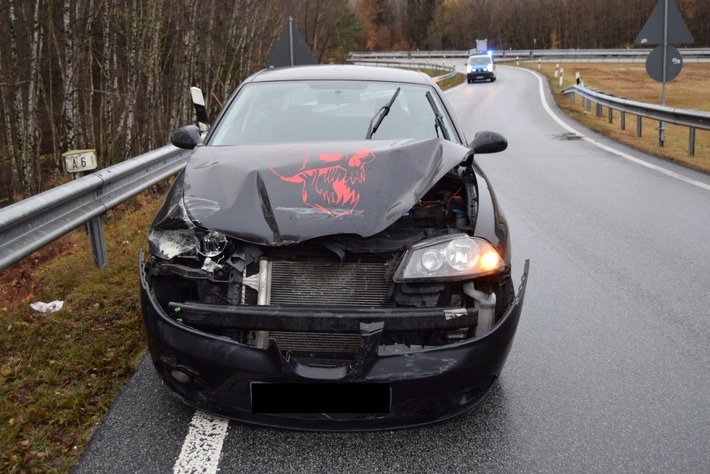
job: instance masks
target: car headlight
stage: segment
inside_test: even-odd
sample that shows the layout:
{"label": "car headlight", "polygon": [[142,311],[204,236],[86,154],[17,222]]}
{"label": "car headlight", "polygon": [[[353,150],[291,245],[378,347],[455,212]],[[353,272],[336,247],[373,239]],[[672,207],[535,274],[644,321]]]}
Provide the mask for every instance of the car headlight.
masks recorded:
{"label": "car headlight", "polygon": [[471,64],[467,65],[467,73],[471,73],[473,69],[471,65],[469,65]]}
{"label": "car headlight", "polygon": [[166,260],[169,260],[176,256],[192,254],[198,249],[200,242],[196,234],[194,229],[151,229],[149,233],[148,238],[151,254],[155,255]]}
{"label": "car headlight", "polygon": [[197,253],[205,257],[214,258],[220,255],[226,248],[228,240],[225,234],[215,231],[201,232],[196,229],[151,229],[148,236],[149,243],[152,254],[167,260],[177,256],[188,256]]}
{"label": "car headlight", "polygon": [[486,70],[489,72],[492,72],[493,70],[493,66],[494,65],[490,64],[486,66]]}
{"label": "car headlight", "polygon": [[226,247],[228,241],[226,235],[217,231],[210,231],[202,236],[201,241],[200,249],[198,252],[206,257],[214,258],[220,255]]}
{"label": "car headlight", "polygon": [[484,239],[458,234],[439,237],[422,241],[408,249],[394,276],[394,281],[398,283],[409,281],[418,281],[434,279],[441,280],[464,280],[496,273],[506,265],[494,247]]}

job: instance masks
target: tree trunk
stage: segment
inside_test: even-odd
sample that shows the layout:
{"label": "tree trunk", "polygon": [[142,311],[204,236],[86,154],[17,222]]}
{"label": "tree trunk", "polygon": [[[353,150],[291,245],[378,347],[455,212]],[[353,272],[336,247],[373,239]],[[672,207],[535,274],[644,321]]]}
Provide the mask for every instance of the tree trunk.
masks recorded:
{"label": "tree trunk", "polygon": [[75,148],[75,143],[76,139],[75,134],[76,107],[75,84],[75,48],[72,12],[72,4],[71,0],[64,0],[62,15],[62,23],[64,30],[64,54],[63,77],[64,81],[63,86],[63,107],[64,129],[64,139],[63,146],[64,150],[70,150]]}

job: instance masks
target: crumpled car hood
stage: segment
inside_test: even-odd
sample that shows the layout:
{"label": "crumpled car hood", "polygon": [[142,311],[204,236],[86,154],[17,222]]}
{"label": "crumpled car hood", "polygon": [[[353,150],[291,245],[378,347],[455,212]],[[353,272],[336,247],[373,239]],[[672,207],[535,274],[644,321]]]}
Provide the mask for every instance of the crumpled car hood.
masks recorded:
{"label": "crumpled car hood", "polygon": [[471,153],[470,149],[442,139],[418,140],[336,142],[216,147],[202,146],[196,148],[186,167],[184,181],[184,200],[189,216],[205,228],[217,230],[236,238],[258,244],[285,245],[327,235],[352,234],[368,237],[385,229],[410,209],[433,185]]}

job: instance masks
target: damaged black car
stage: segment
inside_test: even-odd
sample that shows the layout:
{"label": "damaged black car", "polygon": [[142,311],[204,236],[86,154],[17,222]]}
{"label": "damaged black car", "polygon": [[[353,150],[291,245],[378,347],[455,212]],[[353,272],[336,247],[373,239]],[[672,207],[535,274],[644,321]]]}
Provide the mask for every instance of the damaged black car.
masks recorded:
{"label": "damaged black car", "polygon": [[440,89],[432,79],[419,72],[361,66],[330,65],[264,70],[246,79],[232,95],[206,135],[192,124],[173,133],[172,144],[194,150],[155,218],[148,235],[150,255],[140,255],[142,308],[152,360],[165,385],[185,403],[214,414],[267,426],[309,430],[368,430],[401,428],[439,421],[461,413],[478,404],[499,376],[512,345],[522,308],[527,274],[527,261],[517,292],[511,276],[511,254],[508,225],[487,180],[474,159],[474,153],[493,153],[506,149],[506,139],[494,132],[479,132],[469,144]]}

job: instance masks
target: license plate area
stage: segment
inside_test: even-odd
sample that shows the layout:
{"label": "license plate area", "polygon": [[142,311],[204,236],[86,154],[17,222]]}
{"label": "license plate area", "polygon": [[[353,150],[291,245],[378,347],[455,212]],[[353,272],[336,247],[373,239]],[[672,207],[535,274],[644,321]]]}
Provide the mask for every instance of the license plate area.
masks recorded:
{"label": "license plate area", "polygon": [[375,383],[275,383],[251,382],[251,393],[252,413],[372,413],[383,414],[390,413],[391,405],[391,389],[389,384]]}

